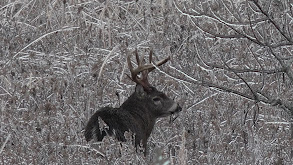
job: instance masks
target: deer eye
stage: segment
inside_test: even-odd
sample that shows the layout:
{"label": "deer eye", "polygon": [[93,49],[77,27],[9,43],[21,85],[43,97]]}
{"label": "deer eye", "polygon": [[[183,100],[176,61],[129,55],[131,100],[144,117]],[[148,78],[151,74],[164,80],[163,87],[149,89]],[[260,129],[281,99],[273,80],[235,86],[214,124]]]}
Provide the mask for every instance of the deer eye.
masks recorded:
{"label": "deer eye", "polygon": [[155,97],[152,99],[154,102],[154,104],[159,104],[161,102],[161,98],[159,97]]}

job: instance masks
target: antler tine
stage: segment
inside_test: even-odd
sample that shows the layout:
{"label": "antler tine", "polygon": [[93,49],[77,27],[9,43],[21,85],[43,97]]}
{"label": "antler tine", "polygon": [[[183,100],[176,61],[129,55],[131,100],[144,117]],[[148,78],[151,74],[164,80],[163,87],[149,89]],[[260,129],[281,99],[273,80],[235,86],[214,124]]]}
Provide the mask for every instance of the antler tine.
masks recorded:
{"label": "antler tine", "polygon": [[[136,62],[137,60],[138,65],[136,69],[134,69],[130,59],[132,54],[128,55],[127,60],[128,66],[130,70],[131,74],[131,78],[129,75],[128,77],[138,84],[141,84],[146,90],[150,90],[151,85],[149,84],[148,79],[148,73],[155,69],[156,67],[151,64],[152,60],[152,56],[153,54],[152,50],[150,51],[149,60],[150,64],[146,64],[142,65],[143,60],[144,59],[140,60],[138,55],[137,48],[134,53],[136,57]],[[156,64],[154,65],[159,66],[167,62],[170,58],[171,57],[169,57],[165,59],[160,61]],[[138,76],[139,73],[141,73],[141,77]]]}
{"label": "antler tine", "polygon": [[152,63],[152,59],[153,51],[151,48],[149,55],[149,63]]}
{"label": "antler tine", "polygon": [[134,51],[136,58],[136,60],[139,67],[142,63],[143,62],[139,60],[138,52],[136,48],[135,51],[135,53]]}
{"label": "antler tine", "polygon": [[[158,62],[156,63],[158,64],[154,64],[157,66],[160,66],[164,64],[169,60],[170,60],[170,56]],[[148,69],[148,72],[150,72],[154,70],[156,68],[153,66],[152,68]]]}
{"label": "antler tine", "polygon": [[133,65],[132,67],[130,56],[132,55],[128,55],[127,58],[128,67],[129,67],[131,74],[133,71]]}
{"label": "antler tine", "polygon": [[138,66],[136,69],[133,69],[133,66],[131,62],[131,54],[127,56],[127,61],[129,69],[131,73],[131,78],[129,75],[128,77],[133,81],[137,83],[142,84],[141,80],[142,81],[147,78],[146,77],[147,74],[142,74],[142,78],[140,80],[137,75],[141,72],[144,72],[142,71],[147,70],[151,68],[152,67],[154,66],[150,65],[140,65],[139,63],[142,63],[140,62],[139,61],[139,57],[137,53],[138,52],[135,52],[137,63],[138,61]]}

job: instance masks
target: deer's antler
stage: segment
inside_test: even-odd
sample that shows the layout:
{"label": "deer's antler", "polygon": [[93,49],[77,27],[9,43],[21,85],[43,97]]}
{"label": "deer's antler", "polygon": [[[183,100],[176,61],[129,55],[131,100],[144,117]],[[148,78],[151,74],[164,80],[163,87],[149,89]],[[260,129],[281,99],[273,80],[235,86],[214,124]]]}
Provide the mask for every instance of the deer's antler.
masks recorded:
{"label": "deer's antler", "polygon": [[[148,74],[156,68],[152,63],[151,65],[152,60],[152,56],[153,54],[152,50],[150,51],[149,58],[149,64],[146,64],[142,65],[143,61],[143,58],[141,61],[139,58],[137,50],[135,50],[136,59],[138,67],[134,69],[133,67],[130,59],[131,55],[128,55],[127,60],[128,66],[130,70],[131,74],[131,78],[130,76],[128,77],[138,84],[142,85],[145,90],[150,90],[151,85],[150,84],[148,81]],[[170,60],[170,57],[168,57],[154,64],[157,66],[163,65],[165,63],[169,60]],[[138,76],[139,73],[141,73],[141,76]]]}

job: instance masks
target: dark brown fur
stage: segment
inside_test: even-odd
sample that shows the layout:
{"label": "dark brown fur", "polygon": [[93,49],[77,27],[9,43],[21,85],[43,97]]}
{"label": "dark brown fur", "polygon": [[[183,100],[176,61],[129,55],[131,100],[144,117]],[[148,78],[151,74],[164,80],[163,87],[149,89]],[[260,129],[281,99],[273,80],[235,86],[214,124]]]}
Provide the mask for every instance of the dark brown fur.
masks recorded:
{"label": "dark brown fur", "polygon": [[[106,135],[114,136],[120,141],[124,141],[126,140],[124,136],[125,131],[130,131],[135,134],[135,145],[136,147],[142,142],[144,148],[146,149],[147,144],[147,140],[149,137],[155,124],[156,119],[160,117],[165,117],[177,112],[181,111],[181,107],[171,99],[167,97],[164,93],[157,91],[157,89],[153,87],[149,90],[145,90],[141,85],[137,85],[134,93],[118,108],[106,107],[102,108],[95,113],[90,119],[85,129],[85,137],[88,142],[95,137],[98,141],[102,141]],[[98,118],[102,119],[108,126],[108,128],[103,129],[99,124]]]}

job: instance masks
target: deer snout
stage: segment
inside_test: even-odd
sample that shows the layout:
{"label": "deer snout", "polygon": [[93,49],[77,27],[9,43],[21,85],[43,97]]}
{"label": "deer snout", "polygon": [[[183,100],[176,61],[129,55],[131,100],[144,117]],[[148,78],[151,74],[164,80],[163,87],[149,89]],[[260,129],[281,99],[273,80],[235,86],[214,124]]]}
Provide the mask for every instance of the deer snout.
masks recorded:
{"label": "deer snout", "polygon": [[178,103],[177,106],[175,110],[171,112],[171,114],[178,113],[183,110],[182,109],[182,108]]}
{"label": "deer snout", "polygon": [[172,107],[171,107],[169,111],[171,114],[178,113],[181,111],[182,111],[182,109],[179,105],[178,103],[174,103]]}
{"label": "deer snout", "polygon": [[182,107],[178,104],[176,111],[177,112],[178,112],[182,111]]}

